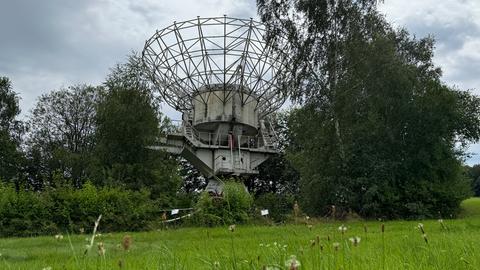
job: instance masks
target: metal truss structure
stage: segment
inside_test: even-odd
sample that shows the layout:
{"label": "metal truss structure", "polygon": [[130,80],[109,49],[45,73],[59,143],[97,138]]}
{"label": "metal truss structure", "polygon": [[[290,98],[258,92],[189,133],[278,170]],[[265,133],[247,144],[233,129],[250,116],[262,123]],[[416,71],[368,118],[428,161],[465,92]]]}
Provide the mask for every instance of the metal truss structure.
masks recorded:
{"label": "metal truss structure", "polygon": [[[265,27],[262,23],[252,20],[224,17],[201,18],[175,23],[157,32],[145,42],[142,58],[152,80],[167,103],[178,111],[187,112],[192,110],[194,101],[199,101],[207,105],[209,95],[214,95],[225,104],[233,97],[233,90],[238,91],[241,95],[242,104],[254,103],[260,119],[279,108],[286,101],[288,85],[291,79],[288,72],[281,72],[288,69],[288,55],[282,50],[275,49],[265,41]],[[284,39],[284,37],[278,36],[274,38]]]}

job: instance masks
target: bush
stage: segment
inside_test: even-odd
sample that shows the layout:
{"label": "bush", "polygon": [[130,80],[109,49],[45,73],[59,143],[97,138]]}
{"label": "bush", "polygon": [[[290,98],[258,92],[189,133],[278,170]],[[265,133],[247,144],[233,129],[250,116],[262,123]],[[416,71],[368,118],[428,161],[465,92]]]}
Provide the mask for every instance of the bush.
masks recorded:
{"label": "bush", "polygon": [[94,222],[102,213],[102,220],[100,224],[100,231],[136,231],[150,229],[152,225],[160,220],[160,216],[156,211],[156,204],[150,198],[149,191],[133,191],[110,187],[98,188],[87,182],[82,189],[74,189],[70,187],[63,187],[56,189],[49,189],[42,192],[22,191],[16,192],[12,186],[0,185],[0,232],[0,236],[23,236],[58,233],[64,231],[79,232],[82,227],[87,231],[93,229]]}
{"label": "bush", "polygon": [[294,197],[290,195],[279,194],[273,193],[266,193],[259,196],[255,199],[255,206],[259,212],[262,209],[269,209],[269,216],[273,221],[278,222],[286,221],[291,213],[293,208],[294,202]]}
{"label": "bush", "polygon": [[199,225],[211,226],[246,223],[249,219],[249,211],[251,210],[253,201],[252,197],[245,188],[243,184],[231,181],[229,181],[224,184],[223,191],[223,197],[213,197],[205,192],[201,194],[196,206],[196,214],[192,220]]}

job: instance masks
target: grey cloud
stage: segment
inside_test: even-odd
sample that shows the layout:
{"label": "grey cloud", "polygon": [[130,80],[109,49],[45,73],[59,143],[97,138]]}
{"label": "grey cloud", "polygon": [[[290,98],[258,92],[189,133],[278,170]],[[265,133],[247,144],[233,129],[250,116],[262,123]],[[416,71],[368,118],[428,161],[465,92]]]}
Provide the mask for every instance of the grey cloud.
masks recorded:
{"label": "grey cloud", "polygon": [[[0,75],[11,77],[15,90],[22,96],[21,104],[24,114],[32,107],[36,98],[41,94],[51,90],[77,83],[100,84],[109,71],[109,68],[122,61],[132,50],[141,51],[145,40],[151,36],[155,30],[169,25],[175,20],[184,20],[193,18],[198,15],[205,16],[219,16],[226,14],[233,16],[250,17],[255,16],[255,0],[180,0],[174,1],[160,0],[94,0],[76,1],[54,0],[43,1],[29,0],[16,0],[14,1],[2,1],[0,11]],[[173,110],[167,109],[168,114],[172,114]]]}

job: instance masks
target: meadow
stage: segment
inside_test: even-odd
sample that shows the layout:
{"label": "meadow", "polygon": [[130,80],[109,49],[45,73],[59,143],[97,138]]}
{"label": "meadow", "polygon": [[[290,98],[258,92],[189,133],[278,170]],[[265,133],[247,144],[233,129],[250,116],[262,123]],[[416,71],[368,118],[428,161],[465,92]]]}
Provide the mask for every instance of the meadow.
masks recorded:
{"label": "meadow", "polygon": [[92,236],[87,234],[47,236],[26,238],[8,238],[0,239],[0,269],[32,269],[45,270],[68,269],[480,269],[480,198],[473,198],[463,202],[461,218],[457,219],[414,221],[317,221],[302,219],[298,224],[271,226],[245,226],[206,228],[165,228],[150,232],[128,233],[101,233],[101,222],[94,243],[90,249],[87,248]]}

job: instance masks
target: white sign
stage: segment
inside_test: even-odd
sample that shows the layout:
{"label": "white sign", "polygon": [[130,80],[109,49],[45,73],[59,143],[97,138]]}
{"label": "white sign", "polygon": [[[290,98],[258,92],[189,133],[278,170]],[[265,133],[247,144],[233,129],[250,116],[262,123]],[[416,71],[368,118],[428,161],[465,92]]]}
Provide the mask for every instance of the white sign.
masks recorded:
{"label": "white sign", "polygon": [[173,209],[171,212],[172,215],[177,215],[179,213],[179,209]]}
{"label": "white sign", "polygon": [[268,215],[269,214],[269,210],[267,209],[263,209],[265,210],[261,210],[261,215],[264,216]]}

